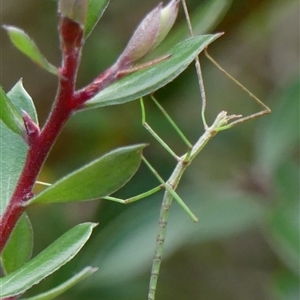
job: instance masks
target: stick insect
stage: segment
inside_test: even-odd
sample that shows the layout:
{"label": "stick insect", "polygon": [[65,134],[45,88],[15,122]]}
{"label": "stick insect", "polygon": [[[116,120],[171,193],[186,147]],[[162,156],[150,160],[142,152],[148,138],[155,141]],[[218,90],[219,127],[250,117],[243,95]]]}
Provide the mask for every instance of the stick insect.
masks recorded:
{"label": "stick insect", "polygon": [[[146,116],[144,102],[142,98],[140,101],[142,116],[142,123],[146,130],[173,156],[177,163],[175,168],[169,179],[165,182],[147,160],[144,156],[142,159],[161,184],[149,191],[134,197],[124,200],[111,197],[105,199],[116,201],[125,204],[137,201],[154,193],[165,187],[165,192],[161,206],[158,229],[150,278],[148,296],[148,300],[155,300],[155,297],[162,258],[170,209],[174,198],[182,208],[186,211],[193,221],[198,222],[197,218],[176,192],[180,180],[187,168],[208,142],[213,137],[220,131],[229,129],[236,125],[247,121],[270,113],[271,109],[267,106],[227,72],[208,54],[207,49],[203,52],[209,60],[223,73],[263,108],[263,110],[247,116],[237,115],[227,115],[227,112],[223,111],[219,113],[212,124],[208,126],[205,115],[206,107],[206,96],[200,62],[198,56],[195,60],[195,66],[197,74],[201,97],[201,116],[205,131],[195,144],[191,144],[168,114],[154,97],[153,95],[150,96],[158,108],[163,114],[186,145],[188,150],[185,154],[178,156],[159,136],[150,126],[146,121]],[[182,0],[183,8],[191,37],[194,36],[188,11],[186,1]]]}

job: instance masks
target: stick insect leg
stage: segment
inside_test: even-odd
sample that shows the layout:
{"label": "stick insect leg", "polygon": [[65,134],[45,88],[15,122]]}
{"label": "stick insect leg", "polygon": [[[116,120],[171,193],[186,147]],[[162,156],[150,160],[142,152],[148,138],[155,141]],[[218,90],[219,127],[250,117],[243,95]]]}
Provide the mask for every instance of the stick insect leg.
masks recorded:
{"label": "stick insect leg", "polygon": [[[188,150],[185,156],[184,161],[189,161],[189,159],[191,152],[193,146],[184,135],[182,132],[175,123],[170,116],[159,103],[152,94],[151,98],[175,130],[179,135],[186,145],[188,146]],[[168,151],[178,162],[179,158],[171,148],[159,137],[146,121],[146,116],[144,103],[142,98],[141,97],[140,101],[142,113],[142,123],[143,125],[150,134]]]}
{"label": "stick insect leg", "polygon": [[208,54],[207,49],[205,49],[204,52],[207,58],[224,74],[230,79],[239,87],[248,94],[250,98],[251,98],[261,106],[264,108],[263,110],[245,117],[238,118],[238,119],[230,123],[219,128],[218,131],[225,130],[234,126],[238,124],[267,114],[271,113],[271,109],[260,100],[244,86],[239,82],[225,70]]}
{"label": "stick insect leg", "polygon": [[135,196],[128,198],[124,200],[119,198],[107,196],[102,198],[103,199],[120,203],[125,204],[129,204],[137,201],[147,197],[157,192],[163,188],[163,186],[161,185],[158,186],[150,190]]}
{"label": "stick insect leg", "polygon": [[167,192],[171,194],[172,196],[178,203],[188,214],[192,219],[194,222],[198,222],[198,219],[192,212],[189,208],[179,196],[172,187],[165,182],[164,181],[157,172],[146,159],[143,155],[142,158],[144,162],[152,172],[156,178],[160,181],[163,186],[167,191]]}
{"label": "stick insect leg", "polygon": [[[206,94],[204,84],[200,61],[198,55],[195,59],[195,67],[197,75],[201,98],[201,116],[205,131],[209,127],[207,124],[205,115],[206,111],[207,102],[206,98]],[[192,26],[188,10],[187,5],[185,0],[181,0],[185,16],[189,31],[191,37],[194,37],[193,29]]]}
{"label": "stick insect leg", "polygon": [[179,158],[169,146],[161,139],[149,125],[146,121],[146,116],[144,103],[142,98],[141,97],[140,102],[142,114],[142,124],[149,133],[165,148],[178,162]]}
{"label": "stick insect leg", "polygon": [[193,147],[191,143],[189,141],[184,135],[170,116],[160,104],[153,95],[150,95],[151,98],[159,109],[169,122],[171,125],[175,130],[184,142],[188,147],[190,150]]}

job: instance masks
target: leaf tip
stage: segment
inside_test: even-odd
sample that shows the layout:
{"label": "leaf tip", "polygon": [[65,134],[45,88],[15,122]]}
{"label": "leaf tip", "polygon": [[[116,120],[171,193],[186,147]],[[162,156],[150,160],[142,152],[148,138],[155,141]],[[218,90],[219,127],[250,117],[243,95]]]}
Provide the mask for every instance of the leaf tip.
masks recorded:
{"label": "leaf tip", "polygon": [[91,226],[92,229],[98,226],[100,224],[98,223],[91,223],[90,222]]}
{"label": "leaf tip", "polygon": [[144,143],[136,145],[138,146],[138,149],[137,150],[140,155],[142,155],[143,150],[151,144],[148,143]]}
{"label": "leaf tip", "polygon": [[8,25],[2,25],[1,27],[5,30],[9,30],[9,27],[12,27]]}
{"label": "leaf tip", "polygon": [[90,265],[89,269],[90,273],[94,273],[100,269],[97,267],[91,267]]}

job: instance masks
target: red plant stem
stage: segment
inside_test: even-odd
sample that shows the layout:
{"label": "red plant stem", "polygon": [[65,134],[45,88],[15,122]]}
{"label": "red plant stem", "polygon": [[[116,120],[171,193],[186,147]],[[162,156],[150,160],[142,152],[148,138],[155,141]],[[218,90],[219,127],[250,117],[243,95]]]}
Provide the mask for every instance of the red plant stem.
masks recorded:
{"label": "red plant stem", "polygon": [[63,59],[62,68],[60,69],[61,77],[59,80],[59,86],[57,95],[51,112],[48,119],[40,133],[29,146],[29,150],[26,159],[25,164],[9,204],[0,221],[0,252],[2,251],[7,242],[14,227],[26,208],[26,202],[33,197],[33,187],[40,171],[51,149],[63,126],[75,109],[74,104],[74,91],[77,72],[81,57],[82,39],[83,31],[80,25],[66,18],[62,18],[60,23],[61,45],[63,53]]}
{"label": "red plant stem", "polygon": [[90,99],[96,94],[108,86],[115,81],[120,79],[121,78],[126,75],[121,72],[125,69],[130,68],[130,62],[124,61],[126,62],[120,61],[119,60],[115,63],[96,78],[93,81],[93,82],[77,92],[75,100],[76,104],[79,109],[86,101]]}
{"label": "red plant stem", "polygon": [[58,92],[50,115],[39,135],[28,138],[29,144],[29,150],[26,159],[25,164],[11,199],[0,221],[0,252],[3,250],[16,224],[26,208],[26,202],[34,196],[33,192],[33,188],[38,175],[55,141],[67,120],[75,111],[80,109],[85,102],[90,99],[97,93],[109,85],[116,80],[124,76],[120,71],[127,68],[131,63],[125,59],[122,61],[118,61],[99,76],[90,84],[79,91],[75,92],[75,85],[76,77],[80,61],[83,42],[83,29],[81,25],[71,20],[66,17],[62,17],[60,22],[59,29],[61,40],[61,47],[63,54],[63,62],[60,71],[61,76],[59,82]]}

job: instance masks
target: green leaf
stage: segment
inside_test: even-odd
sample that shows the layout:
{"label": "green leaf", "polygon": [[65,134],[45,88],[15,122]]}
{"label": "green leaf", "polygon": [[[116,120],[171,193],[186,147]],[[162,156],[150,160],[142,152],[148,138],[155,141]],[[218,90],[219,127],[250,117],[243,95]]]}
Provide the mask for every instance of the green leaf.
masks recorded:
{"label": "green leaf", "polygon": [[110,0],[89,0],[88,10],[85,25],[85,30],[84,34],[86,38],[87,38],[102,16],[109,3]]}
{"label": "green leaf", "polygon": [[0,87],[0,118],[7,127],[14,132],[21,136],[24,134],[25,128],[22,116],[15,107],[5,93],[1,86]]}
{"label": "green leaf", "polygon": [[271,96],[272,100],[276,97],[278,101],[271,107],[272,113],[268,116],[261,119],[258,128],[256,143],[256,163],[265,173],[272,174],[281,163],[288,159],[290,154],[296,149],[299,143],[299,104],[300,82],[299,78],[297,78],[292,82],[281,92],[276,91],[276,94]]}
{"label": "green leaf", "polygon": [[1,144],[0,167],[1,172],[0,181],[0,216],[2,216],[8,204],[17,183],[19,177],[23,168],[26,156],[27,151],[27,147],[23,140],[22,140],[1,122],[0,123],[0,140]]}
{"label": "green leaf", "polygon": [[26,111],[30,116],[35,123],[38,124],[38,119],[36,110],[33,101],[31,97],[25,89],[23,85],[22,79],[21,78],[7,94],[9,98],[14,104],[18,111],[21,113],[22,110]]}
{"label": "green leaf", "polygon": [[90,100],[85,103],[85,108],[90,108],[101,107],[111,105],[122,104],[137,99],[155,91],[156,90],[162,87],[177,77],[180,73],[184,71],[187,67],[203,49],[220,36],[222,34],[216,34],[214,35],[206,35],[193,38],[183,41],[170,50],[168,54],[172,55],[170,58],[163,61],[148,68],[136,72],[114,83],[96,95]]}
{"label": "green leaf", "polygon": [[6,274],[9,274],[21,268],[24,264],[30,260],[32,254],[33,244],[33,232],[32,228],[31,223],[26,213],[24,213],[16,225],[1,255],[2,265],[4,269]]}
{"label": "green leaf", "polygon": [[8,297],[20,294],[24,292],[57,270],[73,258],[79,251],[90,237],[92,230],[96,225],[93,223],[84,223],[74,227],[64,234],[48,247],[20,269],[0,279],[0,297]]}
{"label": "green leaf", "polygon": [[49,72],[56,75],[60,75],[58,69],[47,61],[41,53],[40,51],[35,44],[26,33],[22,30],[16,27],[12,26],[3,26],[7,31],[9,35],[10,39],[15,46],[23,53],[40,66]]}
{"label": "green leaf", "polygon": [[97,271],[97,268],[87,267],[80,272],[65,282],[55,288],[52,289],[46,292],[36,296],[24,299],[25,300],[49,300],[54,299],[58,296],[65,292],[78,283],[91,275],[96,271]]}
{"label": "green leaf", "polygon": [[124,185],[136,172],[141,162],[141,150],[146,146],[141,144],[132,146],[120,148],[107,154],[65,177],[46,189],[31,200],[28,204],[43,203],[66,202],[71,202],[98,199],[114,192]]}
{"label": "green leaf", "polygon": [[[0,142],[1,146],[0,165],[1,174],[0,179],[0,217],[6,208],[14,190],[24,165],[28,149],[23,140],[9,129],[0,121]],[[25,90],[21,80],[7,93],[8,97],[19,112],[23,109],[28,113],[35,122],[37,122],[37,117],[34,105],[31,98]]]}

